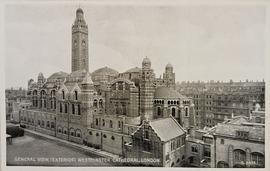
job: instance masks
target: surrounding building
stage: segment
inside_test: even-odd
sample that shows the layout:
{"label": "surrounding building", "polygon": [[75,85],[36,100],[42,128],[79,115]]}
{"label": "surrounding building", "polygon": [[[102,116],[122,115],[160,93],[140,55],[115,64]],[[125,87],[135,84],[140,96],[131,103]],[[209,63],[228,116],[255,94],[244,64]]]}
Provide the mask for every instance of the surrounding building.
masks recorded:
{"label": "surrounding building", "polygon": [[19,114],[20,106],[24,104],[28,103],[27,96],[27,90],[20,88],[10,88],[5,90],[6,102],[6,120],[15,121],[15,122],[19,122]]}
{"label": "surrounding building", "polygon": [[206,83],[202,82],[183,82],[177,85],[177,89],[180,93],[189,97],[193,98],[196,112],[196,126],[203,128],[206,126],[211,127],[215,126],[217,123],[221,123],[232,116],[243,115],[249,117],[250,112],[254,110],[257,103],[263,108],[265,108],[265,82],[255,82],[246,80],[246,82],[233,82],[232,80],[229,82],[217,82],[211,81]]}

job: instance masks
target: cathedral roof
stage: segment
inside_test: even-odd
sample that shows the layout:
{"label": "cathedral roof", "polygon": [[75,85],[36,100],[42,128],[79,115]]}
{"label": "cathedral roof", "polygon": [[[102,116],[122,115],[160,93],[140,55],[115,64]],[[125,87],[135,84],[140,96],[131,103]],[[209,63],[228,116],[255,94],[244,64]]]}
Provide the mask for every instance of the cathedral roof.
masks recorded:
{"label": "cathedral roof", "polygon": [[186,97],[182,95],[175,90],[171,88],[167,87],[158,87],[155,92],[154,94],[154,98],[162,98],[160,99],[165,98],[184,98]]}
{"label": "cathedral roof", "polygon": [[141,72],[141,68],[135,67],[133,68],[132,68],[126,71],[125,73],[136,73]]}
{"label": "cathedral roof", "polygon": [[168,118],[164,118],[155,120],[149,122],[149,124],[158,136],[160,137],[161,141],[163,141],[165,142],[182,135],[186,133],[179,123],[171,117]]}
{"label": "cathedral roof", "polygon": [[55,79],[64,78],[68,76],[68,73],[66,73],[61,71],[59,72],[54,73],[47,79]]}
{"label": "cathedral roof", "polygon": [[98,69],[93,72],[92,71],[92,76],[109,75],[110,76],[118,76],[119,73],[115,70],[111,68],[107,67],[103,67],[103,68]]}

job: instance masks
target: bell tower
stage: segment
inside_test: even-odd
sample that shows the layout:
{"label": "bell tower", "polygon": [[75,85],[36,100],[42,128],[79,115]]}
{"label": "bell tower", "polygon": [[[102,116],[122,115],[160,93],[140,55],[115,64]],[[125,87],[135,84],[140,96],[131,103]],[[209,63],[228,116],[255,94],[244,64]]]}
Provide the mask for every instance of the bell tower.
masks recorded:
{"label": "bell tower", "polygon": [[79,7],[76,11],[76,18],[74,23],[72,26],[72,67],[72,72],[80,70],[84,70],[89,71],[89,66],[88,47],[88,27],[84,19],[84,14],[82,9],[80,8]]}
{"label": "bell tower", "polygon": [[142,65],[141,79],[140,86],[140,106],[141,120],[152,120],[153,118],[153,109],[154,89],[155,88],[154,85],[155,75],[153,70],[151,67],[151,62],[149,58],[145,57],[143,60]]}

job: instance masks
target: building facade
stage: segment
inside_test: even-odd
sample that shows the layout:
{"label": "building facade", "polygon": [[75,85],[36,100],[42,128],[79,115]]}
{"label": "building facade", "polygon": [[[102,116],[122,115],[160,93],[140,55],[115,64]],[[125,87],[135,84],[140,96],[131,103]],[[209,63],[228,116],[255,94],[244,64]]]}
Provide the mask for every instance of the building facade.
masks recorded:
{"label": "building facade", "polygon": [[[140,153],[140,148],[131,148],[132,153],[128,153],[126,144],[130,144],[134,141],[134,137],[143,136],[137,131],[145,127],[145,124],[149,122],[153,129],[161,129],[159,128],[154,128],[156,123],[168,122],[174,124],[178,131],[170,138],[158,140],[159,134],[156,137],[160,146],[160,151],[158,155],[163,162],[158,166],[182,166],[185,160],[184,139],[186,132],[195,126],[196,121],[193,100],[180,94],[174,90],[175,86],[175,76],[172,65],[167,65],[162,79],[155,77],[155,73],[151,66],[151,60],[147,57],[143,59],[141,68],[137,67],[130,69],[123,73],[119,73],[115,70],[107,67],[101,68],[90,73],[88,65],[88,27],[84,18],[84,12],[79,8],[76,12],[76,18],[72,28],[72,70],[70,74],[62,71],[54,73],[47,78],[41,73],[38,74],[37,81],[31,78],[28,82],[27,98],[32,102],[29,107],[20,109],[20,123],[29,129],[94,148],[100,149],[121,156],[131,156]],[[156,148],[157,143],[150,143],[149,148]],[[170,143],[174,143],[172,151],[167,149]]]}

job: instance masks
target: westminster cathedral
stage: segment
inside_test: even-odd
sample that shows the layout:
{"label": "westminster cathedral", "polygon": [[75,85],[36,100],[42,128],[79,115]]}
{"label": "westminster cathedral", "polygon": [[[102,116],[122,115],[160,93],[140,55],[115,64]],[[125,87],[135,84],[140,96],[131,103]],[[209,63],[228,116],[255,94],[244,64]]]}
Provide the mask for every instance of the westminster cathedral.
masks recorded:
{"label": "westminster cathedral", "polygon": [[76,18],[72,26],[72,40],[71,73],[61,72],[56,72],[47,78],[41,73],[38,74],[37,80],[31,79],[28,82],[27,98],[31,101],[31,106],[20,111],[20,120],[27,128],[62,139],[84,145],[90,148],[96,148],[122,157],[153,158],[160,158],[161,162],[156,164],[156,166],[164,166],[181,165],[185,159],[185,138],[191,128],[195,128],[194,104],[192,99],[178,93],[175,89],[175,75],[172,64],[167,64],[164,69],[163,77],[156,78],[155,73],[151,65],[150,57],[143,58],[141,66],[132,68],[122,73],[108,67],[104,67],[93,71],[89,68],[88,41],[88,26],[85,19],[84,12],[80,7],[76,11]]}

